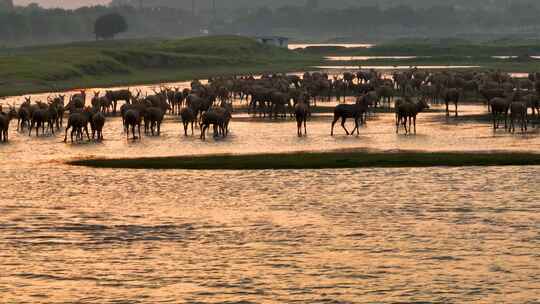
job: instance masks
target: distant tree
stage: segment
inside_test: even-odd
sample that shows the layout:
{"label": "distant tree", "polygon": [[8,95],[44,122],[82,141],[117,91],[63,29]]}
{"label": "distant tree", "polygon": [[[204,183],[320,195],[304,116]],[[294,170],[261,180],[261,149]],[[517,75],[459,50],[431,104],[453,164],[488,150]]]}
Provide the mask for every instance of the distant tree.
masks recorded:
{"label": "distant tree", "polygon": [[94,33],[97,39],[113,39],[115,35],[127,31],[128,27],[125,18],[121,15],[117,13],[109,13],[98,18],[94,25]]}
{"label": "distant tree", "polygon": [[307,0],[305,6],[307,9],[311,9],[315,10],[319,9],[320,5],[320,4],[319,0]]}
{"label": "distant tree", "polygon": [[0,11],[9,11],[13,9],[14,8],[13,1],[14,0],[0,0]]}

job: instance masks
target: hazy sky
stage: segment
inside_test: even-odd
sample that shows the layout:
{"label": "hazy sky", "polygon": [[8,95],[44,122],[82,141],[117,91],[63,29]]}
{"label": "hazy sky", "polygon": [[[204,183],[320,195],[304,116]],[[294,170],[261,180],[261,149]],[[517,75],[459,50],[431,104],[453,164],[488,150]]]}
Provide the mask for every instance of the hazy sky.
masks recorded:
{"label": "hazy sky", "polygon": [[15,5],[25,5],[29,3],[38,3],[44,7],[58,7],[75,8],[87,5],[98,4],[106,4],[110,2],[110,0],[14,0]]}

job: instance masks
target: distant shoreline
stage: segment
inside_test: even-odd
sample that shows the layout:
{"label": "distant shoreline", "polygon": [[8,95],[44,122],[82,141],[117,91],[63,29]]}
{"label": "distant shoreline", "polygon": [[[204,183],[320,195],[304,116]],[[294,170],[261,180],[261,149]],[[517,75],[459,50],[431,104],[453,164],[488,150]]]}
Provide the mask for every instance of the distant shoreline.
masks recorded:
{"label": "distant shoreline", "polygon": [[212,36],[171,40],[157,39],[120,40],[72,43],[68,44],[27,47],[0,50],[0,97],[16,96],[26,94],[57,92],[84,88],[138,85],[209,78],[220,75],[224,76],[281,72],[303,71],[324,61],[318,55],[305,55],[285,49],[261,44],[250,38],[237,36]]}
{"label": "distant shoreline", "polygon": [[[212,36],[194,38],[167,40],[160,39],[118,40],[28,47],[0,50],[0,98],[25,94],[56,92],[85,88],[146,85],[206,78],[221,75],[225,76],[282,72],[298,72],[319,70],[315,66],[381,66],[385,67],[404,66],[479,66],[475,70],[495,69],[505,72],[519,72],[524,73],[540,71],[540,59],[523,57],[523,54],[540,55],[540,41],[515,45],[495,44],[440,45],[425,43],[408,43],[383,44],[368,48],[315,47],[295,51],[262,45],[250,38],[235,36]],[[367,60],[337,61],[325,61],[326,56],[428,56],[408,58],[375,58]],[[513,58],[496,58],[492,56],[517,56]]]}

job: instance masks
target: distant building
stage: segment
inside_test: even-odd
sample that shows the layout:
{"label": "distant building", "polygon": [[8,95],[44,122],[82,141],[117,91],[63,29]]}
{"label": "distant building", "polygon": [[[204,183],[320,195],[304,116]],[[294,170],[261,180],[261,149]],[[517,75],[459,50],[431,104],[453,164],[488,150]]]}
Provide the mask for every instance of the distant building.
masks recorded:
{"label": "distant building", "polygon": [[284,48],[288,48],[289,40],[289,38],[277,36],[262,36],[260,37],[255,37],[255,38],[258,42],[263,44],[275,46]]}
{"label": "distant building", "polygon": [[0,0],[0,11],[4,11],[11,10],[14,8],[13,0]]}

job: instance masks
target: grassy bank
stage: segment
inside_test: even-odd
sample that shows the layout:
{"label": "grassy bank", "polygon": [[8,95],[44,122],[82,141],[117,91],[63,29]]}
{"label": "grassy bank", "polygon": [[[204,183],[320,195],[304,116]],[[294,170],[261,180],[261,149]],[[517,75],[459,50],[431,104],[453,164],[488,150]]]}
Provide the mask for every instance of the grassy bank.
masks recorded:
{"label": "grassy bank", "polygon": [[339,168],[398,167],[429,167],[446,166],[450,167],[473,166],[513,166],[540,165],[540,154],[518,153],[462,153],[440,152],[435,153],[421,152],[345,152],[312,153],[268,154],[240,155],[224,155],[189,157],[140,158],[132,159],[93,159],[72,161],[68,164],[79,166],[87,166],[97,168],[161,169],[220,170],[253,170],[276,169],[316,169]]}
{"label": "grassy bank", "polygon": [[63,90],[73,88],[135,84],[187,80],[215,75],[300,70],[320,62],[320,57],[311,55],[303,55],[284,49],[263,45],[249,38],[234,36],[216,36],[210,37],[170,40],[127,40],[79,43],[0,50],[0,96],[37,92]]}
{"label": "grassy bank", "polygon": [[[540,42],[532,41],[477,43],[453,40],[441,41],[419,40],[391,42],[370,48],[343,48],[335,47],[309,48],[302,51],[294,51],[262,45],[249,38],[234,36],[216,36],[209,37],[169,40],[125,40],[90,42],[8,49],[0,49],[0,97],[5,96],[42,92],[59,91],[77,88],[131,85],[177,81],[182,81],[219,75],[243,74],[271,72],[303,71],[317,65],[387,66],[452,65],[470,65],[481,66],[481,69],[498,69],[509,72],[528,72],[540,70],[540,60],[523,58],[524,54],[540,55]],[[342,61],[324,62],[323,56],[356,56],[430,56],[412,59],[374,59],[366,61]],[[497,55],[523,57],[507,60],[490,58]]]}

